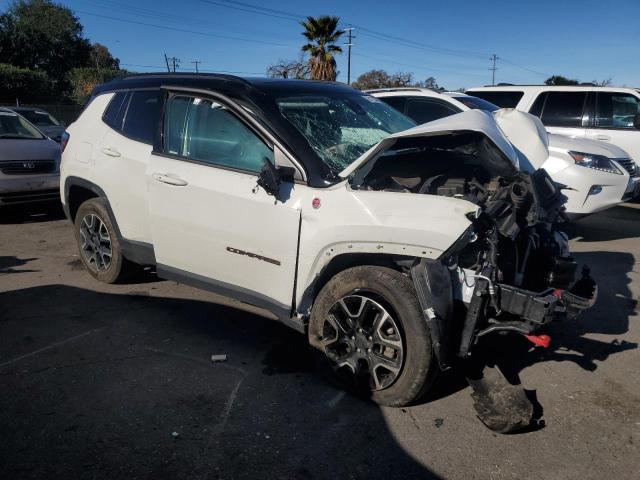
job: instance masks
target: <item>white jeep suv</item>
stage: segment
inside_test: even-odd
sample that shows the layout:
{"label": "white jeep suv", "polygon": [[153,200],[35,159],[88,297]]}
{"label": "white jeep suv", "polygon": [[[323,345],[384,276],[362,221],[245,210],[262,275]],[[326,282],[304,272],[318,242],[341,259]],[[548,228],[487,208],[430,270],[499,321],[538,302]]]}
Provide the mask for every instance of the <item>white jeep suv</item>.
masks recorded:
{"label": "white jeep suv", "polygon": [[[83,114],[65,132],[61,187],[64,209],[74,225],[82,260],[93,277],[106,282],[122,281],[137,265],[154,265],[159,276],[219,292],[270,311],[288,325],[306,333],[322,371],[340,386],[370,395],[377,403],[400,406],[414,401],[429,388],[436,372],[460,362],[483,361],[477,346],[496,331],[535,338],[535,332],[554,319],[572,317],[595,301],[595,285],[585,270],[576,283],[576,264],[568,252],[567,238],[561,231],[564,197],[544,171],[527,168],[526,152],[547,147],[529,116],[500,120],[520,125],[529,146],[513,147],[490,114],[472,110],[420,127],[378,99],[338,83],[243,78],[221,75],[150,75],[130,76],[98,87]],[[528,406],[514,416],[515,409],[485,420],[490,427],[503,432],[527,424],[531,412]],[[498,405],[486,394],[485,413]]]}

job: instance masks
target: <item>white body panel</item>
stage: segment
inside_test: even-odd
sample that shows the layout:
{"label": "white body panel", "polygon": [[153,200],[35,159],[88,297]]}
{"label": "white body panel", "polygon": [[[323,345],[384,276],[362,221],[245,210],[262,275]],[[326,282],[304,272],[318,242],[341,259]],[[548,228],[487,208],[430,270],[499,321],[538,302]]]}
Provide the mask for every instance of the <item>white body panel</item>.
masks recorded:
{"label": "white body panel", "polygon": [[[256,293],[277,302],[281,306],[290,307],[293,293],[300,214],[297,185],[291,192],[289,199],[282,204],[256,185],[257,175],[153,155],[147,172],[148,194],[152,239],[158,264]],[[187,182],[182,186],[170,185],[153,178],[160,173]],[[256,257],[273,260],[276,264]]]}

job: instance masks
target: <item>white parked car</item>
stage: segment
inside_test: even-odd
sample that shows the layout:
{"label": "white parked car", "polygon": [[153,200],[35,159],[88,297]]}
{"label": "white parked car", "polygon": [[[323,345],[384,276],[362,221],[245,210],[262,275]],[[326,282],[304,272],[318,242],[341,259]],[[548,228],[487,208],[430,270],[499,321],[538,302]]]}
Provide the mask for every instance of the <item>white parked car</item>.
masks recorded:
{"label": "white parked car", "polygon": [[[595,285],[585,270],[576,282],[576,263],[570,255],[566,236],[560,230],[564,197],[544,171],[530,169],[525,155],[545,150],[545,138],[523,118],[503,118],[503,123],[515,122],[530,145],[515,149],[490,114],[475,109],[416,128],[411,120],[374,97],[337,83],[266,79],[245,79],[222,75],[153,75],[131,76],[96,88],[91,103],[64,135],[61,192],[66,213],[73,223],[82,261],[93,277],[105,282],[122,281],[136,264],[153,265],[159,276],[215,291],[266,309],[288,325],[307,334],[321,370],[337,384],[365,393],[378,403],[397,406],[413,402],[429,388],[436,372],[460,362],[483,361],[477,346],[495,332],[534,336],[551,320],[572,317],[595,301]],[[491,397],[481,413],[491,428],[505,432],[527,424],[531,407],[520,388],[516,397],[530,406],[504,412],[504,417],[491,416]]]}
{"label": "white parked car", "polygon": [[480,87],[468,89],[465,93],[485,99],[503,108],[514,108],[538,116],[549,132],[602,141],[616,145],[628,152],[634,161],[624,165],[631,175],[640,176],[640,91],[634,88],[600,87],[586,85],[570,86],[541,86],[506,86]]}
{"label": "white parked car", "polygon": [[[566,209],[569,216],[574,218],[602,211],[640,194],[640,175],[630,175],[625,166],[633,162],[624,150],[610,144],[581,138],[569,137],[565,135],[549,134],[548,157],[540,160],[535,168],[544,168],[557,183],[568,186],[562,191],[568,198]],[[384,101],[419,123],[424,123],[472,109],[479,109],[495,113],[500,108],[484,99],[458,92],[437,92],[423,88],[394,88],[374,90],[368,92]]]}
{"label": "white parked car", "polygon": [[47,137],[25,118],[11,110],[0,107],[0,206],[5,206],[48,201],[59,201],[59,179],[60,145]]}

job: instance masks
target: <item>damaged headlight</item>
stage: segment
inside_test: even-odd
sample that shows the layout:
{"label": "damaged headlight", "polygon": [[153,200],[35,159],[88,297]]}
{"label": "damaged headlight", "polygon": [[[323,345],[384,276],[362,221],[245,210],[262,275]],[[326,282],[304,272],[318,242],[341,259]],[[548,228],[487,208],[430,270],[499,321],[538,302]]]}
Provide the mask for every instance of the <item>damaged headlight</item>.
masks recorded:
{"label": "damaged headlight", "polygon": [[611,159],[605,156],[573,151],[568,151],[569,155],[573,158],[576,164],[584,167],[615,174],[622,174],[622,172]]}

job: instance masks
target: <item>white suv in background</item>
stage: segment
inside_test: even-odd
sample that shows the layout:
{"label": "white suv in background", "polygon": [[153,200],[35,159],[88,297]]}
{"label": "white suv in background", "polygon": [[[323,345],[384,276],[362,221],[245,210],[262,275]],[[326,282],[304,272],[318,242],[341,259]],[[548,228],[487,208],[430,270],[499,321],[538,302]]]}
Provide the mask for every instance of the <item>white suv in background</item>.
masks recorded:
{"label": "white suv in background", "polygon": [[[598,212],[614,206],[640,193],[640,176],[630,174],[624,167],[632,162],[625,151],[613,145],[600,142],[554,134],[549,134],[548,157],[535,167],[544,168],[557,183],[568,186],[562,191],[568,198],[566,205],[567,213],[574,218]],[[419,123],[425,123],[460,112],[475,109],[496,112],[499,107],[481,98],[457,92],[438,92],[423,88],[393,88],[367,91],[384,101]]]}
{"label": "white suv in background", "polygon": [[602,141],[616,145],[628,152],[636,164],[624,165],[631,174],[640,175],[640,98],[640,91],[634,88],[600,87],[584,85],[572,86],[546,86],[502,86],[470,88],[465,93],[482,98],[503,108],[514,108],[538,116],[549,132]]}

